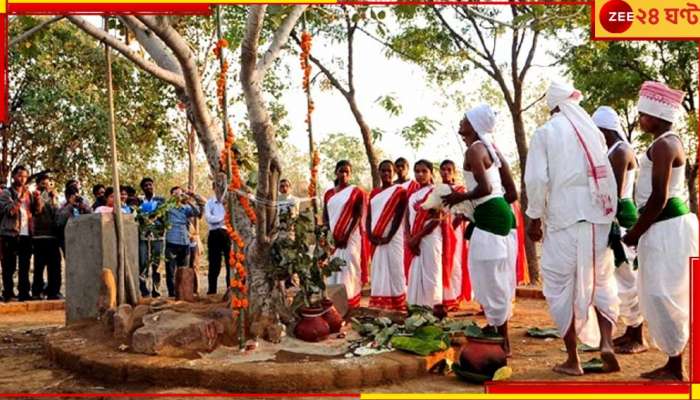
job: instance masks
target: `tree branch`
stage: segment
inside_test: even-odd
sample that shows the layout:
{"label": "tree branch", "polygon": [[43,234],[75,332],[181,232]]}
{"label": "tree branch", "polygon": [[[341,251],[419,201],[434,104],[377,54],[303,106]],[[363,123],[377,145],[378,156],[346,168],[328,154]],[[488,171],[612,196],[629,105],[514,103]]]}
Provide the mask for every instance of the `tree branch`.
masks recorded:
{"label": "tree branch", "polygon": [[183,74],[180,66],[176,59],[168,47],[152,31],[136,18],[131,15],[124,15],[118,17],[124,24],[130,30],[134,33],[136,39],[156,63],[158,65],[163,68],[179,75]]}
{"label": "tree branch", "polygon": [[452,27],[445,19],[439,10],[433,5],[432,9],[436,15],[440,20],[442,24],[450,33],[457,43],[461,50],[462,48],[461,44],[465,47],[470,50],[476,54],[484,60],[488,60],[488,57],[482,53],[466,39],[456,31]]}
{"label": "tree branch", "polygon": [[538,38],[540,33],[539,29],[535,27],[533,30],[533,36],[528,54],[522,69],[519,74],[518,79],[523,82],[525,76],[527,72],[530,68],[537,48]]}
{"label": "tree branch", "polygon": [[64,16],[57,16],[50,19],[43,21],[37,25],[33,27],[13,38],[9,42],[8,47],[12,47],[25,40],[29,38],[39,31],[47,27],[47,26],[64,18]]}
{"label": "tree branch", "polygon": [[348,72],[348,83],[349,93],[353,96],[355,92],[354,81],[353,49],[354,35],[357,23],[352,23],[348,12],[345,6],[343,6],[345,17],[347,33],[347,50]]}
{"label": "tree branch", "polygon": [[186,96],[180,97],[189,105],[188,110],[190,120],[195,126],[203,147],[206,151],[207,159],[211,172],[215,176],[219,169],[219,138],[213,133],[219,130],[212,120],[204,94],[197,64],[194,56],[188,44],[168,22],[164,17],[152,17],[139,15],[135,17],[153,31],[174,54],[183,72]]}
{"label": "tree branch", "polygon": [[185,83],[183,77],[146,60],[112,35],[100,28],[96,27],[82,18],[74,15],[69,15],[65,17],[72,23],[88,34],[92,36],[99,41],[108,45],[113,48],[142,69],[157,78],[169,83],[178,88],[185,88]]}
{"label": "tree branch", "polygon": [[308,5],[296,5],[293,9],[285,18],[279,27],[275,31],[270,45],[257,64],[256,68],[262,75],[278,57],[278,55],[282,48],[286,43],[293,28],[301,16]]}
{"label": "tree branch", "polygon": [[521,112],[523,113],[535,105],[546,97],[546,93],[542,94],[542,95],[532,102],[527,106],[523,108]]}
{"label": "tree branch", "polygon": [[[342,95],[347,98],[351,97],[350,93],[335,76],[332,72],[321,63],[321,61],[311,54],[309,54],[309,58],[321,71],[336,89],[341,92]],[[291,36],[300,47],[301,43],[300,40],[296,34],[297,33],[292,32]]]}

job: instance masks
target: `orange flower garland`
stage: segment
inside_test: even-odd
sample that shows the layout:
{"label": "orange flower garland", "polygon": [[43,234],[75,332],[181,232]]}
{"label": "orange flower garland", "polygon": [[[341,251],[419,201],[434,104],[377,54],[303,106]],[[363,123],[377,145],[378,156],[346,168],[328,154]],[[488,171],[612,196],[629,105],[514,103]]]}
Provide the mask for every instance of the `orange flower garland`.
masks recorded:
{"label": "orange flower garland", "polygon": [[[311,65],[309,61],[312,42],[312,35],[307,31],[303,31],[301,37],[301,47],[302,51],[300,55],[300,62],[303,73],[303,78],[302,85],[304,90],[307,95],[307,107],[306,122],[309,127],[309,132],[311,132],[310,128],[311,120],[311,115],[314,110],[314,104],[310,95],[310,85]],[[317,150],[313,150],[311,168],[311,175],[309,184],[307,190],[309,197],[314,198],[316,197],[316,193],[318,169],[320,158]]]}
{"label": "orange flower garland", "polygon": [[[232,244],[229,254],[229,260],[232,270],[232,274],[229,285],[233,290],[231,305],[233,309],[244,309],[248,307],[248,301],[247,296],[248,292],[245,280],[247,274],[244,266],[245,256],[244,250],[245,243],[233,225],[230,210],[226,209],[225,220],[225,225]],[[241,187],[240,172],[232,150],[234,145],[235,137],[231,127],[228,123],[226,138],[219,160],[220,168],[225,169],[229,163],[228,157],[231,156],[231,180],[228,186],[228,191],[237,195],[240,203],[251,222],[255,223],[256,217],[247,197],[238,194]],[[228,63],[224,61],[217,80],[217,95],[220,107],[224,110],[224,90],[226,83],[226,75],[228,68]],[[217,42],[214,52],[217,57],[222,57],[222,49],[228,46],[226,39],[222,39]]]}
{"label": "orange flower garland", "polygon": [[317,181],[318,171],[318,167],[320,160],[319,154],[317,150],[314,150],[312,157],[312,162],[310,182],[307,189],[309,198],[315,198],[316,196]]}
{"label": "orange flower garland", "polygon": [[302,51],[300,57],[301,66],[303,73],[303,78],[302,85],[304,90],[307,94],[307,118],[305,122],[310,123],[311,119],[311,114],[314,109],[314,104],[309,95],[310,83],[311,65],[309,61],[310,52],[311,50],[312,38],[310,32],[304,31],[301,36],[301,47]]}

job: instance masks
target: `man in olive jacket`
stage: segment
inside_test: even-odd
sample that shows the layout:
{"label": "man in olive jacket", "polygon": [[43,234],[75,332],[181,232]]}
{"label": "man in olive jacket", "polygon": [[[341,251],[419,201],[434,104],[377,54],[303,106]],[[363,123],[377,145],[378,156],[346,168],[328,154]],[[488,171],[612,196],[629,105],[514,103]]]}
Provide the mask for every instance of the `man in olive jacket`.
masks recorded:
{"label": "man in olive jacket", "polygon": [[43,203],[38,191],[31,193],[27,187],[28,171],[24,166],[19,165],[12,170],[12,183],[10,187],[3,190],[0,196],[0,235],[2,254],[2,270],[3,292],[4,301],[8,302],[15,298],[14,285],[14,274],[19,261],[18,281],[19,301],[25,301],[30,299],[30,290],[29,273],[32,250],[31,236],[32,232],[32,216],[42,211]]}

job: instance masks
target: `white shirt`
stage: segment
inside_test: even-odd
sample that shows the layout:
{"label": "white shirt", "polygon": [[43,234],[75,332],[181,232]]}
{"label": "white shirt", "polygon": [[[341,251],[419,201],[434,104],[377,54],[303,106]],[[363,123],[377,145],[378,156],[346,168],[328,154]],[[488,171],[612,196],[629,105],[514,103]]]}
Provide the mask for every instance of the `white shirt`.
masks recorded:
{"label": "white shirt", "polygon": [[587,221],[593,223],[611,223],[615,213],[605,216],[602,208],[594,204],[588,182],[588,169],[585,154],[569,121],[558,112],[547,123],[536,130],[530,143],[524,177],[528,200],[528,207],[526,213],[531,219],[544,218],[548,230],[557,230],[566,228],[580,221]]}
{"label": "white shirt", "polygon": [[27,208],[27,202],[22,201],[19,208],[20,214],[20,229],[19,236],[29,236],[29,211]]}
{"label": "white shirt", "polygon": [[224,227],[225,212],[225,208],[223,204],[218,201],[216,197],[212,197],[206,202],[204,212],[205,219],[207,223],[209,231],[213,230],[220,229]]}
{"label": "white shirt", "polygon": [[284,194],[280,193],[278,197],[278,209],[280,213],[285,212],[290,212],[292,216],[296,216],[299,211],[299,200],[294,196],[290,194]]}

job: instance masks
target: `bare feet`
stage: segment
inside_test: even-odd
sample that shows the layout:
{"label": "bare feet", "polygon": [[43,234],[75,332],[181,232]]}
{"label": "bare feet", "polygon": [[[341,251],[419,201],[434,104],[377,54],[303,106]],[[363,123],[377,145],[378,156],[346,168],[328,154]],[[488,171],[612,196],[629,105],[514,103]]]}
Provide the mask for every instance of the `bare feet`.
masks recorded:
{"label": "bare feet", "polygon": [[615,353],[620,354],[633,354],[642,353],[648,351],[648,347],[645,343],[641,343],[636,341],[628,340],[628,341],[619,345],[615,345]]}
{"label": "bare feet", "polygon": [[601,352],[601,358],[603,362],[603,372],[608,373],[616,372],[620,371],[620,367],[614,353],[610,351]]}
{"label": "bare feet", "polygon": [[574,363],[568,361],[561,364],[556,365],[553,369],[553,371],[562,374],[573,376],[581,376],[585,374],[578,362]]}
{"label": "bare feet", "polygon": [[628,343],[631,339],[627,334],[627,331],[626,333],[614,339],[613,340],[613,344],[617,349],[617,347],[622,346]]}
{"label": "bare feet", "polygon": [[640,376],[645,379],[656,380],[673,380],[682,381],[684,380],[683,371],[675,371],[667,365],[648,372],[642,373]]}

